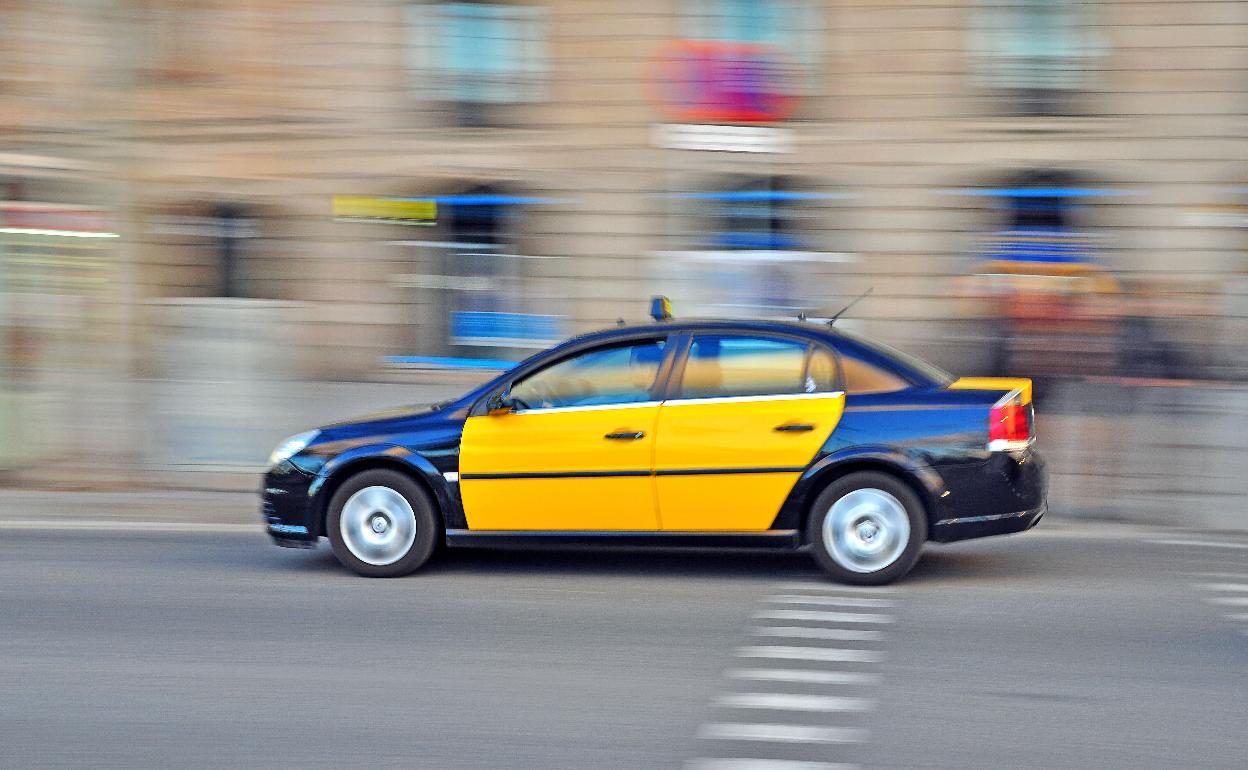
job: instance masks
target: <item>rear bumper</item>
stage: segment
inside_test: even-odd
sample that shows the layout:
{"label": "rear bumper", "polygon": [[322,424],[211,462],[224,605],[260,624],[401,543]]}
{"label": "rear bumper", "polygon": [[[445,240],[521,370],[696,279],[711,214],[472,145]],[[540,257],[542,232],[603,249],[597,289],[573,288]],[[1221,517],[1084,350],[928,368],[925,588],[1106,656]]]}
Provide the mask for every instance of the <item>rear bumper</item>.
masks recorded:
{"label": "rear bumper", "polygon": [[1036,525],[1047,511],[1047,502],[1035,508],[1012,513],[965,517],[938,520],[934,525],[931,539],[938,542],[949,542],[1025,531]]}

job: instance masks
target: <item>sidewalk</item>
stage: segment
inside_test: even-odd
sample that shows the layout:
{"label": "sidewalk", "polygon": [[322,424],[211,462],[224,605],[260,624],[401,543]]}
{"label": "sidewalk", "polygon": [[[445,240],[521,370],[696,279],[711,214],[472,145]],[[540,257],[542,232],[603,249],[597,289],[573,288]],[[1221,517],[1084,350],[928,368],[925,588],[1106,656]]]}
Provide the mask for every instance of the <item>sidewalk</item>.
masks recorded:
{"label": "sidewalk", "polygon": [[169,491],[165,490],[124,492],[0,490],[0,529],[50,528],[100,525],[139,529],[145,524],[254,528],[258,533],[263,531],[257,493],[231,492]]}

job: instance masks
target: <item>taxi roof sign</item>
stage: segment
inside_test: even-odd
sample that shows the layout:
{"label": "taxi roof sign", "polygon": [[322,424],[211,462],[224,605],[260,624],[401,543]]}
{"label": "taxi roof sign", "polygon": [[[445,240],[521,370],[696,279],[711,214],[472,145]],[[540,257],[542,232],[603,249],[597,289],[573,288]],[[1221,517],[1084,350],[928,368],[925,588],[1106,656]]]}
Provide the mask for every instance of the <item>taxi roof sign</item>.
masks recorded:
{"label": "taxi roof sign", "polygon": [[656,321],[662,321],[673,319],[671,300],[665,296],[659,295],[652,297],[651,303],[650,316]]}

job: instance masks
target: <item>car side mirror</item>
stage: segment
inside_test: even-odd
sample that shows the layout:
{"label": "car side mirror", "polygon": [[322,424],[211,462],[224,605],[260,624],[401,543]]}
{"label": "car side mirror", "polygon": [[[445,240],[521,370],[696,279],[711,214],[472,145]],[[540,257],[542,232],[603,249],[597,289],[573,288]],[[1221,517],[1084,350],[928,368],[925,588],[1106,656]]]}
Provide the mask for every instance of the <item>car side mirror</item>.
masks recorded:
{"label": "car side mirror", "polygon": [[486,406],[487,411],[490,416],[499,416],[512,412],[516,407],[516,401],[510,395],[510,389],[491,395],[487,401]]}

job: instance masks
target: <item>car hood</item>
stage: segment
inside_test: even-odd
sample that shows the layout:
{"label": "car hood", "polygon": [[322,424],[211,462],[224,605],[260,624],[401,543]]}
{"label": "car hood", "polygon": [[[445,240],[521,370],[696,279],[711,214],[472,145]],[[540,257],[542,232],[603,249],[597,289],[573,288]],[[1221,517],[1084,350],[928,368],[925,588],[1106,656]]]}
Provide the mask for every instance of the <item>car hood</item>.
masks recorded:
{"label": "car hood", "polygon": [[419,418],[440,411],[439,404],[422,404],[396,407],[359,416],[324,425],[319,429],[324,433],[338,432],[385,422],[396,422]]}

